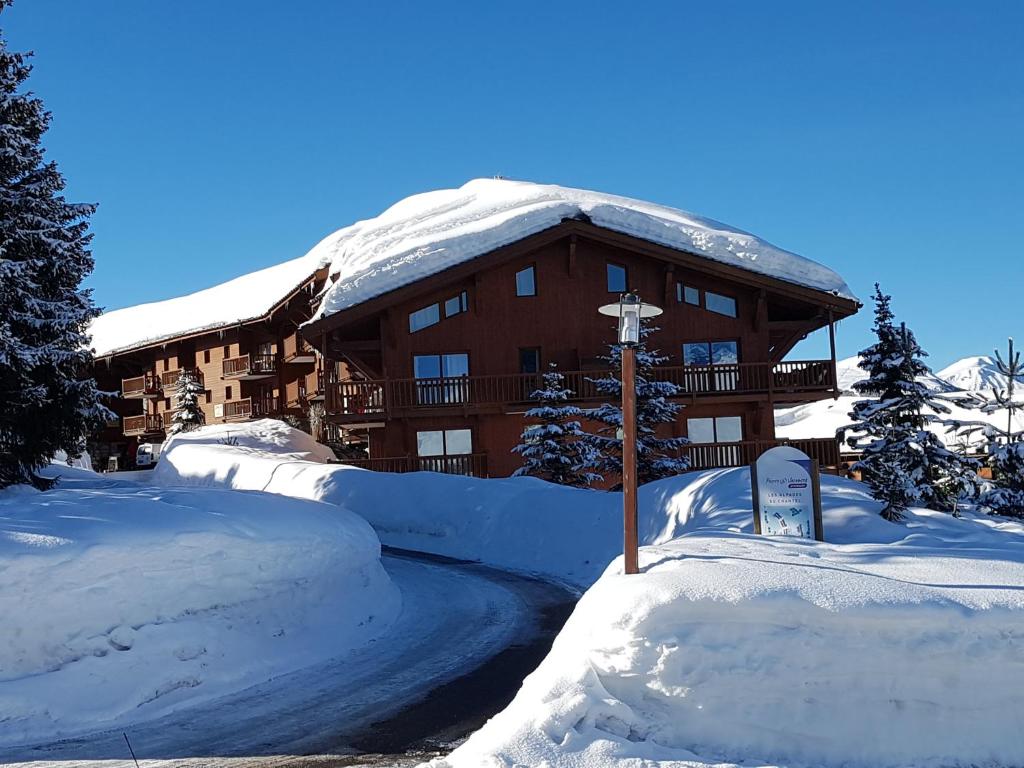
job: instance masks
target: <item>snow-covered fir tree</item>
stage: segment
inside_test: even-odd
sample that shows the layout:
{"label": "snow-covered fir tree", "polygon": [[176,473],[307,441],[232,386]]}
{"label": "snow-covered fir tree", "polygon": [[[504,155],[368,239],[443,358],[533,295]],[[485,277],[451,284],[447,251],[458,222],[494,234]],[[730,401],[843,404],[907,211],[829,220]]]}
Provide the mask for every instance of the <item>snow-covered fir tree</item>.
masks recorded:
{"label": "snow-covered fir tree", "polygon": [[[65,183],[54,162],[46,162],[40,142],[51,120],[40,99],[23,88],[31,70],[25,55],[9,51],[5,40],[0,39],[0,487],[27,482],[43,489],[53,484],[36,474],[60,450],[73,457],[81,454],[86,436],[114,416],[101,404],[95,381],[88,375],[92,364],[87,327],[97,313],[89,292],[80,286],[94,266],[89,246],[88,219],[96,206],[68,203],[62,194]],[[0,0],[0,14],[8,8],[10,0]]]}
{"label": "snow-covered fir tree", "polygon": [[[647,348],[647,336],[659,329],[650,326],[646,318],[641,322],[640,341],[636,348],[637,454],[637,476],[640,484],[683,473],[689,469],[689,459],[679,451],[690,442],[683,437],[663,438],[655,436],[658,425],[675,423],[682,406],[669,399],[681,393],[681,387],[669,381],[657,379],[656,368],[667,361],[668,357]],[[621,379],[622,347],[618,344],[612,344],[608,355],[602,358],[610,364],[612,374],[599,379],[587,379],[610,401],[596,408],[583,410],[585,419],[605,425],[595,434],[588,434],[587,440],[600,456],[596,470],[606,477],[622,476],[622,441],[618,434],[623,425],[621,405],[622,385]]]}
{"label": "snow-covered fir tree", "polygon": [[568,402],[574,392],[564,386],[564,377],[553,362],[542,378],[542,387],[530,394],[538,404],[526,412],[525,418],[530,421],[522,433],[521,443],[512,452],[522,455],[523,465],[514,472],[514,476],[533,476],[558,484],[584,488],[603,478],[592,470],[601,458],[586,439],[580,421],[582,410]]}
{"label": "snow-covered fir tree", "polygon": [[991,400],[981,407],[982,412],[993,414],[1004,412],[1006,417],[1006,428],[1002,429],[997,423],[984,425],[988,463],[992,471],[992,485],[979,497],[979,504],[993,513],[1024,518],[1024,429],[1015,429],[1015,421],[1017,413],[1024,413],[1024,400],[1018,386],[1024,387],[1024,368],[1019,351],[1015,351],[1012,337],[1008,342],[1008,354],[1004,359],[997,349],[995,353],[997,371],[1007,383],[1005,389],[993,389]]}
{"label": "snow-covered fir tree", "polygon": [[949,425],[953,423],[938,416],[950,412],[942,397],[920,382],[919,378],[930,372],[923,360],[926,354],[906,325],[896,326],[891,308],[891,297],[883,293],[876,283],[874,330],[877,342],[861,352],[859,366],[869,374],[867,378],[853,385],[857,392],[869,398],[855,402],[850,415],[853,423],[839,430],[839,438],[861,453],[861,459],[852,468],[861,472],[862,480],[871,487],[873,496],[883,503],[882,516],[891,521],[899,521],[910,506],[922,506],[955,513],[957,501],[975,491],[977,462],[948,449],[937,435],[926,427],[936,424]]}
{"label": "snow-covered fir tree", "polygon": [[170,435],[194,430],[205,424],[205,416],[200,404],[200,398],[205,392],[204,388],[194,371],[187,369],[182,369],[177,380],[175,395],[175,408],[172,425],[169,430]]}

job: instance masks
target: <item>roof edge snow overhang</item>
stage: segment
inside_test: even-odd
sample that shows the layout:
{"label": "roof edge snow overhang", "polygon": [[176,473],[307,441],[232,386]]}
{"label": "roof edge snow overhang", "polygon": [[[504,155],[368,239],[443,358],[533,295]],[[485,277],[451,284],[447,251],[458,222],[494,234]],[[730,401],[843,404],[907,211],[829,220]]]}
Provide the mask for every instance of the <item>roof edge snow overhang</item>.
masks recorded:
{"label": "roof edge snow overhang", "polygon": [[414,282],[404,285],[332,314],[305,323],[300,330],[307,341],[314,344],[319,335],[375,314],[391,304],[399,303],[444,284],[466,278],[481,269],[495,266],[572,235],[623,248],[664,261],[768,290],[774,293],[821,306],[837,320],[852,316],[863,305],[859,301],[831,292],[813,288],[719,261],[687,251],[677,249],[578,219],[565,219],[559,224],[470,259]]}
{"label": "roof edge snow overhang", "polygon": [[324,279],[327,274],[327,267],[320,267],[302,280],[264,313],[256,316],[189,330],[185,332],[149,340],[138,344],[101,353],[93,353],[93,359],[107,359],[139,352],[154,348],[163,347],[171,343],[184,341],[220,331],[267,321],[307,286],[318,279]]}

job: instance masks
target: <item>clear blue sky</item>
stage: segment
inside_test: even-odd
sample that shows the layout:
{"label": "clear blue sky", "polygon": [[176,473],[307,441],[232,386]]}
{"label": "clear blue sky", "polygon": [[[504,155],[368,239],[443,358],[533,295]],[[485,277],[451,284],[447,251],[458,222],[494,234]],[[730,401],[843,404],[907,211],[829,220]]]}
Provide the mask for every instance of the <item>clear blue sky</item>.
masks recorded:
{"label": "clear blue sky", "polygon": [[[963,355],[987,352],[1010,334],[1024,335],[1024,54],[1024,2],[942,2],[856,3],[788,2],[552,3],[343,2],[20,0],[0,20],[12,48],[37,52],[31,85],[55,115],[46,145],[68,179],[71,199],[101,203],[94,220],[95,298],[107,309],[169,297],[302,254],[324,235],[413,193],[495,174],[609,191],[669,204],[726,221],[837,269],[866,302],[876,279],[893,295],[896,314],[915,329],[937,368]],[[868,342],[870,307],[839,329],[840,354],[850,354]],[[800,350],[809,356],[826,350],[823,339],[810,339]]]}

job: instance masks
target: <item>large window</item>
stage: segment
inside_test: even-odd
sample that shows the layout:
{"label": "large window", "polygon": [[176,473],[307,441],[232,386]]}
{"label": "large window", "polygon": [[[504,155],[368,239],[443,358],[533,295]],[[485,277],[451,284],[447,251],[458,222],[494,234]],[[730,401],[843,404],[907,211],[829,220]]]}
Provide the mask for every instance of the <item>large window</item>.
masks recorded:
{"label": "large window", "polygon": [[409,328],[410,332],[415,332],[436,324],[440,321],[440,308],[438,303],[435,303],[409,314]]}
{"label": "large window", "polygon": [[528,296],[536,296],[536,287],[535,270],[534,266],[529,266],[517,272],[515,276],[516,284],[516,295],[521,297]]}
{"label": "large window", "polygon": [[737,304],[736,299],[709,291],[705,291],[705,308],[709,311],[735,318],[737,315]]}
{"label": "large window", "polygon": [[743,440],[742,427],[742,416],[723,416],[722,417],[692,418],[687,419],[687,434],[691,443],[722,443],[739,442]]}
{"label": "large window", "polygon": [[414,356],[414,375],[416,379],[417,403],[421,405],[439,405],[465,402],[468,398],[468,387],[466,379],[469,373],[468,355],[463,353],[453,354],[421,355]]}
{"label": "large window", "polygon": [[607,291],[615,293],[623,293],[627,292],[628,277],[626,267],[612,263],[607,263]]}
{"label": "large window", "polygon": [[420,459],[419,466],[420,470],[472,475],[472,461],[469,457],[472,453],[472,434],[470,429],[453,429],[449,430],[417,431],[417,454]]}
{"label": "large window", "polygon": [[704,368],[714,365],[715,368],[687,373],[685,377],[686,390],[696,392],[730,390],[737,389],[739,373],[738,341],[717,341],[715,342],[693,342],[682,344],[683,365]]}

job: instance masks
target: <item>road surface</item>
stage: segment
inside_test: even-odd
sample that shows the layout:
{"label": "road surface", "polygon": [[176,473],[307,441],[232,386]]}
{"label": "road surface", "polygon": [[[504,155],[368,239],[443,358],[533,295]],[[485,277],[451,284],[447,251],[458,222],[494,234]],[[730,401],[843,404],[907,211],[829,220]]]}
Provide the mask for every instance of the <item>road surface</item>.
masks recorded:
{"label": "road surface", "polygon": [[[499,710],[512,698],[524,676],[538,664],[570,611],[575,597],[558,586],[479,565],[388,549],[382,561],[403,595],[403,610],[392,629],[374,642],[339,658],[291,673],[227,696],[124,728],[140,764],[150,766],[167,760],[175,765],[290,766],[406,766],[443,751]],[[36,767],[82,765],[102,760],[104,768],[134,766],[121,728],[43,744],[0,749],[0,764],[31,762]]]}

